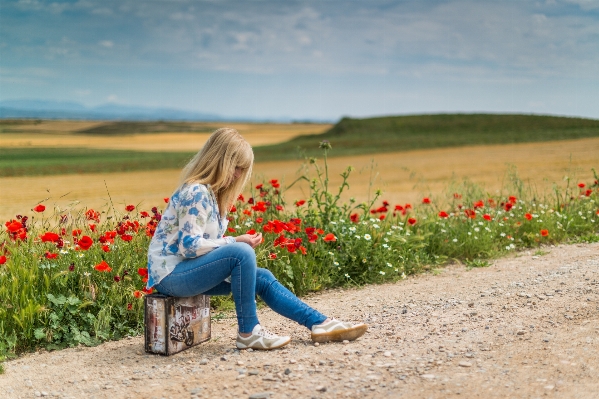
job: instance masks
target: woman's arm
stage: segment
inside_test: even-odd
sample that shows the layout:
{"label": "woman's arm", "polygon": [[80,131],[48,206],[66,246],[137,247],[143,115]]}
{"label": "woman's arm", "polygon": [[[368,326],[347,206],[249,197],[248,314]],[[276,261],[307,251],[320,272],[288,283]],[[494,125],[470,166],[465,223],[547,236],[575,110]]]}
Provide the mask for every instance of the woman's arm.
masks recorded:
{"label": "woman's arm", "polygon": [[219,232],[219,218],[218,209],[214,208],[210,199],[210,194],[196,185],[187,187],[182,190],[176,209],[179,225],[179,251],[182,256],[188,258],[192,258],[200,256],[209,252],[216,248],[236,241],[234,237],[224,237],[218,238]]}

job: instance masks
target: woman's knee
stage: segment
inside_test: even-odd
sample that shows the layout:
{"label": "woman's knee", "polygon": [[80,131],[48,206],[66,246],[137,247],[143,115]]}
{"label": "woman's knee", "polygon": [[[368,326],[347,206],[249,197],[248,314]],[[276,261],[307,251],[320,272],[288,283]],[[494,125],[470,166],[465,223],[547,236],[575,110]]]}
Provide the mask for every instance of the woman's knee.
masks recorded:
{"label": "woman's knee", "polygon": [[226,247],[230,252],[231,255],[239,260],[242,264],[247,265],[251,265],[256,266],[256,255],[254,249],[249,245],[245,243],[237,242],[236,243],[228,244]]}
{"label": "woman's knee", "polygon": [[261,268],[257,268],[256,277],[256,283],[257,293],[260,294],[269,286],[274,282],[277,281],[275,277],[272,272],[267,269]]}

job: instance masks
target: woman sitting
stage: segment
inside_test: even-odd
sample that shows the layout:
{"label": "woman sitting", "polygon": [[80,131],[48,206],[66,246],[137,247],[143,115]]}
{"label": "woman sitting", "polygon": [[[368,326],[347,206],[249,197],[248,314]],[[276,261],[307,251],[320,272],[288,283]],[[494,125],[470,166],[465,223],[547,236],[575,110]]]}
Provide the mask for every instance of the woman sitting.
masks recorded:
{"label": "woman sitting", "polygon": [[237,348],[244,349],[249,348],[266,350],[279,348],[289,343],[291,339],[287,336],[278,336],[269,332],[260,325],[257,317],[255,295],[259,295],[274,311],[310,329],[312,340],[318,342],[354,340],[363,335],[368,327],[364,324],[354,325],[327,317],[303,302],[276,280],[269,270],[257,267],[255,248],[262,242],[262,233],[241,235],[236,237],[224,236],[228,222],[226,215],[250,178],[254,156],[251,147],[235,129],[223,128],[215,131],[204,146],[182,171],[181,184],[171,197],[149,246],[148,257],[149,278],[146,286],[168,296],[187,297],[202,294],[213,296],[233,294],[238,322]]}

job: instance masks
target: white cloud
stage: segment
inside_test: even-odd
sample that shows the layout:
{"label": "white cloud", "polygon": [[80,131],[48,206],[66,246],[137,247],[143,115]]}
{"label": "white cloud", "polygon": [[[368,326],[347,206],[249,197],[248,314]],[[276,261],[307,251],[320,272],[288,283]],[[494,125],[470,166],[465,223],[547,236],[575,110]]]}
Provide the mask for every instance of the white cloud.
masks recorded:
{"label": "white cloud", "polygon": [[115,45],[114,44],[112,41],[108,40],[103,40],[98,43],[101,47],[111,48]]}

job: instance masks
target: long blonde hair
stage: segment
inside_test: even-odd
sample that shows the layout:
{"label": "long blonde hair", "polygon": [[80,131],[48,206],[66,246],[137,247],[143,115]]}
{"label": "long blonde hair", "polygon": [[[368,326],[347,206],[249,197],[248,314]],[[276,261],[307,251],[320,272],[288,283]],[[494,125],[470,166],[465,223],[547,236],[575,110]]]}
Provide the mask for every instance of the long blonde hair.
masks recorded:
{"label": "long blonde hair", "polygon": [[[225,216],[229,211],[251,175],[254,156],[251,146],[234,128],[220,128],[213,133],[203,147],[184,168],[181,175],[181,184],[192,182],[210,185],[216,197],[221,217]],[[242,172],[239,177],[231,182],[236,168],[241,168]]]}

